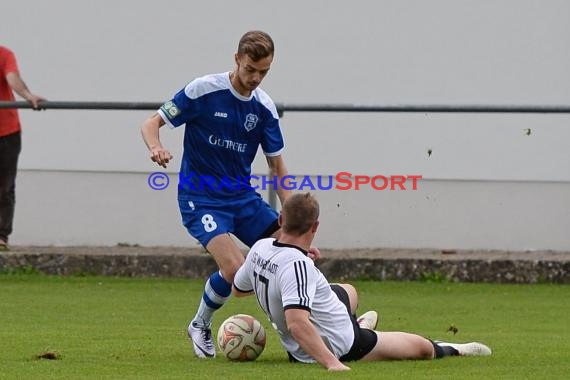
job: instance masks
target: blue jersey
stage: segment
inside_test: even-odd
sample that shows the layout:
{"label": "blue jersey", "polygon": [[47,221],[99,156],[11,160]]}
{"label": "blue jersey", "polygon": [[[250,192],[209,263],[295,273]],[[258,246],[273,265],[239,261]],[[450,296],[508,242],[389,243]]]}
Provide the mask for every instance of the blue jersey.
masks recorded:
{"label": "blue jersey", "polygon": [[178,196],[180,200],[193,200],[224,199],[233,198],[241,194],[254,191],[249,185],[251,166],[260,144],[265,156],[277,156],[281,154],[284,145],[275,104],[265,92],[258,88],[253,91],[250,97],[241,96],[230,83],[229,72],[209,75],[194,80],[176,94],[173,99],[162,105],[158,112],[164,121],[173,128],[186,124],[184,139],[184,151],[179,175]]}

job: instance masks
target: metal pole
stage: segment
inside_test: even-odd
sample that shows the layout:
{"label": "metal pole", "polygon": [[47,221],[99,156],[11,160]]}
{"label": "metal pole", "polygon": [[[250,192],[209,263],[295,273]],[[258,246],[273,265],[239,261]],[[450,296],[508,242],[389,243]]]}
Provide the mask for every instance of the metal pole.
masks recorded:
{"label": "metal pole", "polygon": [[[369,112],[432,113],[570,113],[570,106],[566,105],[367,105],[333,104],[295,105],[296,104],[277,103],[276,105],[279,116],[282,117],[284,112]],[[64,109],[87,110],[157,110],[163,103],[149,102],[92,102],[70,101],[45,101],[40,103],[42,109]],[[0,108],[32,108],[31,104],[23,101],[11,102],[0,101]]]}
{"label": "metal pole", "polygon": [[[162,103],[146,102],[92,102],[70,101],[44,101],[40,103],[41,109],[60,109],[83,110],[156,110],[161,107]],[[7,108],[19,108],[30,109],[34,107],[28,102],[22,101],[12,102],[8,102],[0,101],[0,109]]]}
{"label": "metal pole", "polygon": [[564,105],[362,105],[340,104],[328,104],[300,105],[286,104],[282,103],[277,105],[278,111],[282,113],[286,111],[291,112],[390,112],[413,113],[570,113],[570,106]]}
{"label": "metal pole", "polygon": [[[272,186],[268,186],[268,202],[269,204],[273,209],[277,210],[277,195],[276,191]],[[273,173],[269,172],[269,176],[273,175],[271,174]]]}
{"label": "metal pole", "polygon": [[[562,105],[381,105],[324,104],[302,105],[280,103],[275,105],[280,119],[287,112],[372,112],[427,113],[530,113],[553,114],[570,113],[570,106]],[[163,103],[145,102],[92,102],[70,101],[45,101],[40,103],[42,109],[100,110],[158,110]],[[23,101],[13,102],[0,101],[0,109],[7,108],[32,108],[31,104]],[[268,202],[275,210],[277,206],[277,194],[271,187],[268,191]]]}

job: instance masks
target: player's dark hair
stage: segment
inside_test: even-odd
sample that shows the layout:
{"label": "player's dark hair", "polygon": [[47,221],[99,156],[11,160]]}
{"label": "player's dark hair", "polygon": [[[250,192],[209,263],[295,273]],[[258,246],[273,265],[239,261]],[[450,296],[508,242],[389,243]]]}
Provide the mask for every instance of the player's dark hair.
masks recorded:
{"label": "player's dark hair", "polygon": [[319,219],[319,204],[315,197],[308,193],[303,194],[295,194],[289,197],[285,202],[282,209],[282,216],[283,220],[282,229],[285,233],[297,236],[299,236],[309,231],[312,226]]}
{"label": "player's dark hair", "polygon": [[266,32],[255,30],[245,33],[240,39],[237,52],[239,56],[248,55],[255,63],[261,59],[274,55],[274,44],[272,39]]}

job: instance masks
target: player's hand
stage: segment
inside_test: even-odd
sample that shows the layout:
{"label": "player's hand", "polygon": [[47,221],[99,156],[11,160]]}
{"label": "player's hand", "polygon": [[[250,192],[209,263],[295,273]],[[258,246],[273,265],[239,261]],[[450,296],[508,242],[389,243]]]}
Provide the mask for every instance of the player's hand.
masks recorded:
{"label": "player's hand", "polygon": [[45,101],[46,101],[46,99],[40,96],[39,96],[32,94],[28,100],[32,105],[34,111],[35,110],[43,110],[43,109],[40,104],[40,102]]}
{"label": "player's hand", "polygon": [[167,150],[161,147],[159,148],[152,148],[150,154],[150,159],[154,162],[155,162],[160,166],[164,168],[166,168],[168,163],[173,157],[171,153]]}
{"label": "player's hand", "polygon": [[352,369],[341,362],[339,362],[327,368],[328,371],[347,371]]}
{"label": "player's hand", "polygon": [[310,247],[308,251],[308,255],[307,256],[314,261],[318,260],[321,256],[320,250],[316,247]]}

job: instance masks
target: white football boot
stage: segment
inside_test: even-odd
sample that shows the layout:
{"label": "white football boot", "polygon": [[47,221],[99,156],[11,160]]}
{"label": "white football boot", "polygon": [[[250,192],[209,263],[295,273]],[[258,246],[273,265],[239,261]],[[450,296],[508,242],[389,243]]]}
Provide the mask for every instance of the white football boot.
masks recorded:
{"label": "white football boot", "polygon": [[378,313],[375,311],[367,311],[359,317],[358,316],[357,321],[361,328],[367,328],[365,329],[375,330],[377,326],[378,322]]}
{"label": "white football boot", "polygon": [[216,355],[215,347],[212,338],[212,333],[210,327],[200,327],[194,326],[194,322],[191,322],[188,327],[188,337],[191,339],[196,356],[200,358],[214,358]]}
{"label": "white football boot", "polygon": [[439,341],[435,341],[436,344],[440,346],[448,346],[453,348],[457,350],[461,356],[488,356],[492,354],[491,349],[487,346],[481,343],[477,342],[463,343],[465,344],[443,342]]}

